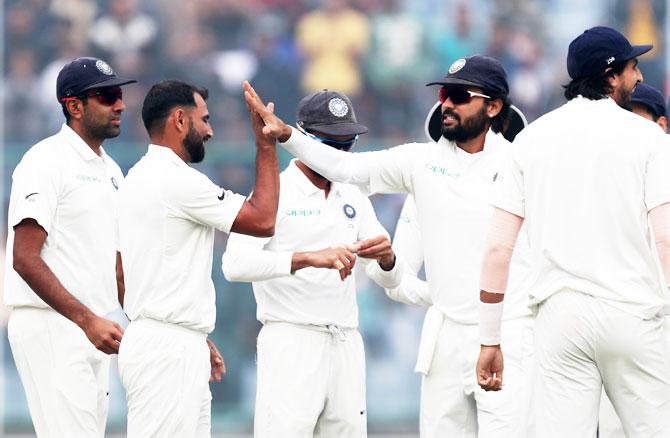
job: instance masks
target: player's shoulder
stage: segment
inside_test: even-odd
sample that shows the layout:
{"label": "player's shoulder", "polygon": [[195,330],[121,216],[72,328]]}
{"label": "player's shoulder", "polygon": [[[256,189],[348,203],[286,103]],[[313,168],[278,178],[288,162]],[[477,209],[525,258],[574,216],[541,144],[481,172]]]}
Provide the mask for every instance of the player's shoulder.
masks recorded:
{"label": "player's shoulder", "polygon": [[64,160],[64,153],[63,142],[57,133],[40,141],[33,145],[26,151],[16,167],[15,172],[25,169],[40,169],[45,172],[50,172],[56,170]]}

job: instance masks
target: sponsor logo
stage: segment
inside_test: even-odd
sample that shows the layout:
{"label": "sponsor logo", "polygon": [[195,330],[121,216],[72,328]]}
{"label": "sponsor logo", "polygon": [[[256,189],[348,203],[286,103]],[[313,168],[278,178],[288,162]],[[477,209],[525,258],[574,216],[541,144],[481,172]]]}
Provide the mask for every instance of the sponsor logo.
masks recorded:
{"label": "sponsor logo", "polygon": [[607,65],[608,65],[612,64],[615,60],[615,57],[611,57],[606,60]]}
{"label": "sponsor logo", "polygon": [[317,209],[316,210],[304,209],[289,209],[285,211],[287,216],[301,217],[316,216],[321,214],[321,211]]}
{"label": "sponsor logo", "polygon": [[96,176],[85,175],[81,174],[77,174],[76,177],[78,179],[85,182],[100,182],[99,178]]}
{"label": "sponsor logo", "polygon": [[118,183],[114,177],[111,177],[111,182],[113,186],[116,189],[114,190],[118,190],[119,186],[118,187]]}
{"label": "sponsor logo", "polygon": [[222,194],[219,196],[216,197],[221,201],[225,198],[225,189],[223,189]]}
{"label": "sponsor logo", "polygon": [[35,192],[31,193],[26,196],[25,197],[26,200],[33,196],[33,195],[37,195],[38,193],[39,192]]}
{"label": "sponsor logo", "polygon": [[428,163],[425,165],[426,169],[432,173],[436,174],[445,175],[450,177],[454,179],[456,179],[460,178],[460,174],[458,173],[450,172],[444,167],[435,165]]}
{"label": "sponsor logo", "polygon": [[497,171],[493,176],[492,179],[493,182],[495,182],[498,178],[499,175]]}

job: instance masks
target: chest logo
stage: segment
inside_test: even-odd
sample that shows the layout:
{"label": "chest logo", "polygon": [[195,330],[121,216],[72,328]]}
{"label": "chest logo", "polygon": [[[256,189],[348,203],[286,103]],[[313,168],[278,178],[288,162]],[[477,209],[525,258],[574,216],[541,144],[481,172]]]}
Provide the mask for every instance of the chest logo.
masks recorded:
{"label": "chest logo", "polygon": [[114,177],[111,177],[111,182],[113,186],[116,189],[114,190],[118,190],[119,186],[118,187],[118,183]]}
{"label": "chest logo", "polygon": [[344,204],[343,207],[343,211],[346,217],[350,219],[354,219],[356,216],[356,210],[352,205],[348,204]]}
{"label": "chest logo", "polygon": [[452,178],[456,179],[460,178],[460,173],[450,172],[449,170],[444,167],[435,165],[428,163],[427,163],[425,167],[429,171],[434,174],[444,175]]}
{"label": "chest logo", "polygon": [[286,216],[301,217],[316,216],[321,214],[321,211],[317,209],[316,210],[304,209],[290,209],[286,210]]}

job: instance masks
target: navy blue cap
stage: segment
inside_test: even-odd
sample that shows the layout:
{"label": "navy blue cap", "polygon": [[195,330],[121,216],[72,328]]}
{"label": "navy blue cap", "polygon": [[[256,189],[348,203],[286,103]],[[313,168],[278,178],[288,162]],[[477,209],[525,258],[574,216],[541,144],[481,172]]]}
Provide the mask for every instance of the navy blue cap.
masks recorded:
{"label": "navy blue cap", "polygon": [[479,55],[474,55],[469,57],[459,59],[450,66],[447,73],[443,79],[426,84],[427,86],[434,85],[453,85],[470,86],[480,88],[487,94],[494,98],[507,96],[509,92],[509,88],[506,73],[501,63],[497,60],[491,57]]}
{"label": "navy blue cap", "polygon": [[636,86],[636,87],[631,97],[631,102],[645,105],[657,117],[665,116],[666,114],[665,100],[660,91],[651,86],[641,83]]}
{"label": "navy blue cap", "polygon": [[65,98],[79,96],[85,91],[96,88],[119,86],[137,82],[136,80],[130,79],[119,78],[105,61],[91,57],[81,57],[72,61],[64,66],[59,73],[57,79],[57,96],[59,103]]}
{"label": "navy blue cap", "polygon": [[585,31],[570,43],[567,58],[567,69],[571,79],[577,79],[592,76],[603,73],[609,66],[635,58],[653,49],[653,45],[644,45],[632,46],[625,36],[612,28],[601,26],[596,26]]}
{"label": "navy blue cap", "polygon": [[353,106],[349,98],[344,94],[328,90],[323,90],[311,94],[301,99],[298,105],[297,116],[297,122],[300,127],[306,130],[315,130],[330,135],[356,135],[366,133],[369,128],[357,122]]}

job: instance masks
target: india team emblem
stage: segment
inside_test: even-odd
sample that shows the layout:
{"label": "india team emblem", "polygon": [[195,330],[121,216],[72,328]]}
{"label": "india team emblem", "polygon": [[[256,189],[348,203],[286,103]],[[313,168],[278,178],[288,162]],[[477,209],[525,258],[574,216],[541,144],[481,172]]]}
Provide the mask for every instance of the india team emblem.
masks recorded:
{"label": "india team emblem", "polygon": [[448,72],[449,74],[453,74],[457,72],[462,69],[465,65],[466,64],[466,60],[462,58],[457,60],[449,67]]}
{"label": "india team emblem", "polygon": [[114,74],[112,69],[106,62],[101,60],[97,60],[96,62],[96,66],[98,70],[102,73],[106,75],[110,75]]}
{"label": "india team emblem", "polygon": [[356,215],[356,210],[352,205],[348,204],[344,204],[343,209],[343,211],[346,217],[350,219],[354,219]]}
{"label": "india team emblem", "polygon": [[343,117],[347,114],[349,109],[347,104],[342,98],[337,97],[330,100],[328,104],[329,111],[336,117]]}

